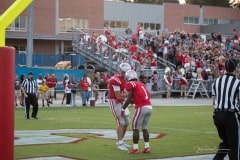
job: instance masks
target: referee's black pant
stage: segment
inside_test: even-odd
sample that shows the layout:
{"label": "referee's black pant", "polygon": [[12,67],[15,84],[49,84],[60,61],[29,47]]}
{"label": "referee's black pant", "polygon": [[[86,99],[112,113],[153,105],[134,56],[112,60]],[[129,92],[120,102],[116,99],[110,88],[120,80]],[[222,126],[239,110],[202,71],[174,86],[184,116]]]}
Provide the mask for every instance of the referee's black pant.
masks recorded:
{"label": "referee's black pant", "polygon": [[32,111],[32,115],[30,116],[35,117],[37,117],[38,109],[38,100],[36,96],[36,94],[33,94],[27,93],[28,97],[25,97],[25,110],[26,118],[27,118],[29,119],[30,105],[34,106],[33,107]]}
{"label": "referee's black pant", "polygon": [[223,160],[227,153],[230,159],[231,160],[240,160],[240,150],[239,146],[240,142],[239,138],[240,139],[239,135],[240,135],[239,131],[240,127],[239,118],[240,120],[238,113],[236,112],[218,111],[219,112],[214,112],[213,119],[218,132],[218,134],[222,141],[219,145],[217,152],[213,160]]}

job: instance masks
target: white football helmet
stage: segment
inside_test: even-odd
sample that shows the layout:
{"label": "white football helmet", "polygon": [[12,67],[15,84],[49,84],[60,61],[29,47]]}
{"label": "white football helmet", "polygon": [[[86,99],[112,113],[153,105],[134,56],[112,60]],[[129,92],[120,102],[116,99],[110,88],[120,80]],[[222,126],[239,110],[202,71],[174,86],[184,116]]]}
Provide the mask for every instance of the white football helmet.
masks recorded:
{"label": "white football helmet", "polygon": [[164,71],[165,74],[171,73],[171,68],[170,67],[166,67]]}
{"label": "white football helmet", "polygon": [[127,81],[133,80],[134,79],[138,79],[137,73],[133,70],[129,70],[125,73],[125,77]]}
{"label": "white football helmet", "polygon": [[129,64],[125,62],[123,64],[122,62],[119,66],[120,72],[128,72],[126,71],[131,70],[131,68],[130,64]]}

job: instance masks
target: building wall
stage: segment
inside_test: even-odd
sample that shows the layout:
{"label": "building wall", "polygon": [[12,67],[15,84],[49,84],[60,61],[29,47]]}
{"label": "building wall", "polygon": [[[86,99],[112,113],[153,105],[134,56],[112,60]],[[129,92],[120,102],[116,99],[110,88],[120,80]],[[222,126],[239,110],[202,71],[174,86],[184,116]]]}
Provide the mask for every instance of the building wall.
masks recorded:
{"label": "building wall", "polygon": [[240,31],[240,21],[239,23],[233,24],[223,24],[215,25],[205,26],[201,26],[201,33],[204,34],[208,35],[212,33],[213,32],[218,33],[222,33],[226,35],[232,35],[233,31],[233,29],[235,29],[239,31]]}
{"label": "building wall", "polygon": [[33,2],[34,4],[34,17],[33,19],[34,23],[34,27],[33,32],[34,34],[49,35],[55,35],[55,26],[56,28],[55,20],[55,15],[56,9],[55,4],[55,0],[47,0],[49,1],[43,0],[38,0]]}
{"label": "building wall", "polygon": [[8,44],[8,46],[22,45],[24,45],[28,42],[27,41],[26,39],[17,39],[19,40],[11,39],[6,39],[6,44]]}
{"label": "building wall", "polygon": [[[143,4],[135,3],[130,3],[111,1],[104,1],[104,20],[110,20],[129,21],[129,26],[131,29],[136,30],[136,27],[139,22],[143,22],[160,23],[161,25],[161,29],[164,29],[165,25],[171,33],[176,30],[184,31],[192,33],[195,32],[201,32],[202,19],[207,18],[221,19],[232,20],[236,20],[240,21],[240,10],[236,9],[227,8],[195,5],[182,5],[175,3],[165,3],[162,5]],[[184,17],[199,17],[200,25],[192,24],[184,24]]]}
{"label": "building wall", "polygon": [[0,15],[6,11],[11,5],[12,4],[16,1],[14,0],[1,0],[0,3],[1,3],[0,8]]}
{"label": "building wall", "polygon": [[164,11],[165,9],[164,16],[165,14],[164,19],[165,25],[171,33],[172,32],[176,30],[180,30],[180,31],[184,30],[184,31],[192,33],[193,32],[198,32],[200,31],[200,27],[201,26],[197,25],[184,24],[184,17],[200,17],[200,11],[199,6],[195,5],[181,5],[173,3],[165,3],[164,6]]}
{"label": "building wall", "polygon": [[[58,54],[58,48],[57,50],[59,44],[71,44],[72,33],[58,33],[58,18],[74,18],[89,19],[89,28],[103,28],[104,18],[104,0],[93,0],[89,1],[83,0],[37,0],[33,1],[34,7],[33,25],[34,53]],[[6,45],[14,45],[18,44],[18,39],[27,39],[27,32],[25,31],[18,32],[14,31],[7,31],[7,38],[11,39],[11,44],[7,44],[10,42],[6,40]],[[1,0],[0,11],[0,15],[4,12],[13,4],[15,0]],[[59,35],[64,36],[63,43],[61,43],[59,39]],[[28,9],[27,9],[20,15],[28,15]]]}
{"label": "building wall", "polygon": [[[81,18],[89,20],[89,30],[85,30],[90,33],[94,30],[102,34],[104,20],[125,21],[129,21],[129,27],[135,32],[138,22],[154,23],[160,23],[162,28],[167,27],[169,31],[175,31],[176,29],[183,30],[187,32],[201,32],[201,25],[196,25],[184,24],[184,16],[194,17],[198,17],[201,19],[206,18],[227,19],[240,21],[240,10],[227,8],[204,6],[200,7],[199,5],[182,5],[171,3],[165,3],[162,5],[142,4],[136,3],[128,3],[98,0],[38,0],[34,2],[34,26],[33,30],[34,34],[34,53],[39,53],[46,52],[46,54],[51,54],[55,53],[58,54],[58,46],[61,44],[71,45],[71,33],[58,33],[58,18]],[[21,43],[26,43],[27,36],[27,32],[23,32],[7,31],[7,38],[6,45],[15,45]],[[0,13],[1,14],[16,0],[1,0]],[[21,15],[28,15],[28,10],[27,8]],[[233,30],[230,27],[229,30]],[[62,38],[58,36],[62,36]]]}
{"label": "building wall", "polygon": [[[162,5],[142,4],[136,3],[129,3],[109,1],[97,0],[85,1],[87,0],[42,0],[40,1],[34,1],[34,34],[49,36],[51,35],[55,36],[58,25],[56,22],[58,17],[80,18],[78,17],[89,19],[89,28],[94,29],[103,29],[104,20],[110,20],[129,21],[129,27],[135,30],[138,23],[141,22],[156,23],[160,23],[162,26],[162,29],[165,25],[170,31],[174,31],[176,29],[184,30],[188,32],[200,31],[200,25],[191,25],[183,23],[185,16],[201,17],[200,11],[201,7],[198,5],[181,5],[173,3],[165,3]],[[202,6],[203,10],[203,18],[212,18],[221,19],[240,20],[240,10],[220,7]],[[0,13],[1,14],[16,0],[1,0]],[[28,14],[27,9],[24,13],[24,15]],[[55,5],[58,1],[59,6]],[[55,14],[59,13],[59,15]]]}
{"label": "building wall", "polygon": [[34,44],[38,44],[36,45],[34,45],[34,50],[36,54],[42,54],[47,53],[51,54],[55,53],[55,41],[45,40],[34,40]]}
{"label": "building wall", "polygon": [[93,28],[98,29],[103,28],[104,20],[104,5],[103,0],[60,0],[59,13],[59,17],[64,18],[78,18],[80,17],[84,19],[88,19],[89,21],[89,28]]}
{"label": "building wall", "polygon": [[240,9],[235,9],[219,7],[205,6],[203,6],[204,12],[204,17],[207,18],[214,18],[225,19],[236,20],[240,21]]}
{"label": "building wall", "polygon": [[129,23],[129,27],[134,31],[136,31],[137,26],[139,22],[154,23],[158,23],[162,24],[163,22],[164,15],[163,14],[163,6],[161,5],[144,4],[134,3],[128,3],[109,1],[105,1],[104,4],[104,20],[111,20],[128,21]]}

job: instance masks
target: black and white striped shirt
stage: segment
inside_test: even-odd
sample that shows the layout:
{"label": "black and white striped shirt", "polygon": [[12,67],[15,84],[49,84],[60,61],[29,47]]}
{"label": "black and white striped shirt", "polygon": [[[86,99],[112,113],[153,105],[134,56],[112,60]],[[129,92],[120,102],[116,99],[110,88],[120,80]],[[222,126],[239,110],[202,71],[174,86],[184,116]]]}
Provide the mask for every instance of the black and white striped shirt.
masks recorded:
{"label": "black and white striped shirt", "polygon": [[37,84],[35,80],[32,80],[26,79],[22,82],[22,86],[24,87],[25,92],[30,94],[35,93],[35,89],[37,88]]}
{"label": "black and white striped shirt", "polygon": [[223,75],[223,76],[216,79],[212,86],[212,96],[215,96],[215,103],[214,108],[218,110],[230,109],[234,110],[239,111],[238,101],[240,98],[240,82],[236,77],[235,75],[228,73],[226,74]]}

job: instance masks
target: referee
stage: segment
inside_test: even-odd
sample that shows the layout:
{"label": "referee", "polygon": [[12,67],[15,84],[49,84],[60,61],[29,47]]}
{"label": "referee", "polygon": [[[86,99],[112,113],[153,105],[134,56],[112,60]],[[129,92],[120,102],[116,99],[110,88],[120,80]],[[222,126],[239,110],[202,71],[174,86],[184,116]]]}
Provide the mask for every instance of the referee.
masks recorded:
{"label": "referee", "polygon": [[39,119],[37,117],[38,109],[38,105],[37,92],[37,82],[33,79],[33,75],[35,75],[31,72],[28,73],[28,78],[23,81],[22,84],[21,89],[25,97],[25,115],[26,119],[30,119],[29,114],[30,109],[30,105],[32,105],[33,106],[32,113],[31,117],[35,119]]}
{"label": "referee", "polygon": [[226,73],[222,76],[216,79],[212,86],[213,108],[214,106],[213,120],[218,132],[219,137],[223,141],[219,145],[218,150],[216,154],[212,160],[223,160],[226,155],[228,154],[230,160],[240,160],[239,152],[240,154],[240,139],[239,135],[240,123],[240,117],[238,113],[239,112],[240,88],[240,81],[236,78],[235,73],[237,62],[233,59],[229,58],[225,62]]}

